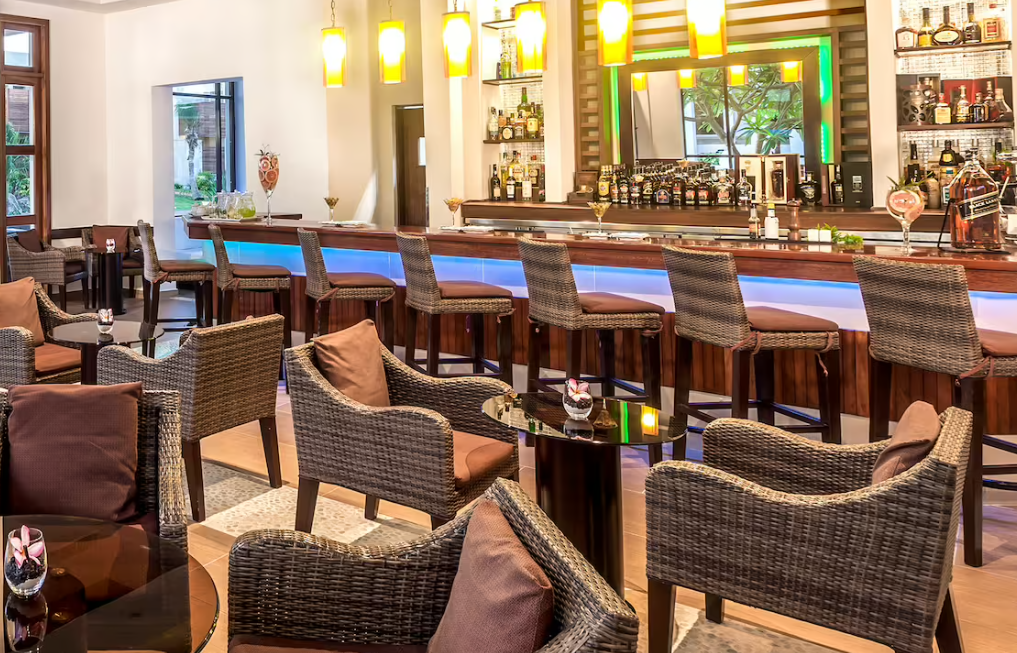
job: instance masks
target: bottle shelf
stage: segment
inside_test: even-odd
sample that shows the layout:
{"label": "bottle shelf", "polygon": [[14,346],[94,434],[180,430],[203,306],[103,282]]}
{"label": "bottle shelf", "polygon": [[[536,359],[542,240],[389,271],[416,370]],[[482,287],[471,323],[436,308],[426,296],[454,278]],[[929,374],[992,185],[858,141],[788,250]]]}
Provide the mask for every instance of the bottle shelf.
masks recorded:
{"label": "bottle shelf", "polygon": [[544,138],[538,138],[536,139],[528,139],[496,140],[486,139],[482,141],[486,144],[515,144],[538,143],[544,143]]}
{"label": "bottle shelf", "polygon": [[899,57],[951,52],[966,52],[971,53],[1007,50],[1011,49],[1011,41],[998,41],[987,43],[963,44],[941,46],[906,48],[895,50],[895,54]]}
{"label": "bottle shelf", "polygon": [[483,84],[495,86],[514,85],[520,84],[537,83],[542,82],[542,75],[530,75],[528,76],[516,77],[505,79],[495,79],[483,80]]}
{"label": "bottle shelf", "polygon": [[486,22],[480,24],[485,28],[496,30],[513,29],[516,25],[516,20],[513,18]]}
{"label": "bottle shelf", "polygon": [[944,131],[967,130],[1004,129],[1010,129],[1014,128],[1014,122],[1008,122],[965,123],[941,125],[898,125],[898,132],[925,131]]}

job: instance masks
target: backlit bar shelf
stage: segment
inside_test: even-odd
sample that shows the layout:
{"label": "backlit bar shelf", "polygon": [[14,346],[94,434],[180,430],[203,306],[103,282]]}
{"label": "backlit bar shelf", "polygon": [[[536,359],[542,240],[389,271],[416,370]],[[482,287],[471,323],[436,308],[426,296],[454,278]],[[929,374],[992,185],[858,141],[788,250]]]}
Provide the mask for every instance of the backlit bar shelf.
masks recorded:
{"label": "backlit bar shelf", "polygon": [[915,56],[924,55],[933,55],[938,53],[951,52],[961,52],[970,53],[987,52],[1005,50],[1009,50],[1011,46],[1011,41],[997,41],[988,43],[964,44],[928,47],[921,47],[898,49],[894,53],[899,57]]}
{"label": "backlit bar shelf", "polygon": [[1014,122],[988,122],[984,123],[968,123],[935,125],[902,125],[898,126],[898,132],[927,131],[944,131],[967,130],[1008,129],[1014,128]]}

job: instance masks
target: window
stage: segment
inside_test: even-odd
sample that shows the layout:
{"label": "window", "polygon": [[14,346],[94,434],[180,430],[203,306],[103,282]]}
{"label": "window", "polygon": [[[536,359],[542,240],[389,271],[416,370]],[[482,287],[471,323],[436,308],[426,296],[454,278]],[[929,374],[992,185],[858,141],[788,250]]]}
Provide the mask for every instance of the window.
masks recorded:
{"label": "window", "polygon": [[212,200],[218,192],[238,190],[237,151],[237,93],[240,82],[214,82],[173,87],[174,121],[174,187],[175,207],[178,212],[188,212],[196,202]]}

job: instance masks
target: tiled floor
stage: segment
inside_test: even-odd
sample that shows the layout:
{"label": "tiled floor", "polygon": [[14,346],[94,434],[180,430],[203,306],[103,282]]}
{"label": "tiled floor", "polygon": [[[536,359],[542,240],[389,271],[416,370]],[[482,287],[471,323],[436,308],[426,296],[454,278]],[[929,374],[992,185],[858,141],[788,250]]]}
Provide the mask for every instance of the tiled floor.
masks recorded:
{"label": "tiled floor", "polygon": [[[953,588],[967,653],[1013,653],[1017,648],[1017,507],[987,507],[985,530],[985,566],[979,569],[964,566],[959,557],[955,567]],[[635,607],[644,623],[641,636],[645,645],[645,516],[644,483],[648,470],[645,451],[627,451],[623,460],[624,512],[627,598]],[[227,601],[228,555],[233,538],[201,525],[192,525],[189,530],[190,554],[206,568],[218,586],[222,617],[206,651],[221,653],[226,651],[228,623]],[[839,650],[854,653],[889,651],[885,647],[766,612],[733,604],[728,607],[728,617],[779,631]],[[249,424],[209,438],[201,443],[204,458],[264,475],[266,470],[258,424]],[[287,484],[297,485],[298,477],[293,425],[288,396],[281,390],[278,397],[278,420],[283,478]],[[422,513],[382,501],[380,512],[428,526],[429,518]],[[531,495],[534,491],[533,450],[521,447],[521,483]],[[357,506],[363,506],[363,496],[347,490],[322,484],[320,491],[322,495]],[[846,441],[858,441],[865,432],[865,419],[845,418]],[[694,607],[703,608],[702,594],[679,590],[679,601]],[[177,306],[168,310],[186,310],[194,304],[180,304],[164,301],[163,306]]]}

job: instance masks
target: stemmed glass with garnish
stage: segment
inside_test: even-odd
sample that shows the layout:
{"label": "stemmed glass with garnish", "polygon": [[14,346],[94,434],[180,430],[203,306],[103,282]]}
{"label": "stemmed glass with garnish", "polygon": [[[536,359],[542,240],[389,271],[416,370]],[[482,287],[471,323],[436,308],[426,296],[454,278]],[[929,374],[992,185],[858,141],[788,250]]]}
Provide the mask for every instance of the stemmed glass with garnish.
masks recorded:
{"label": "stemmed glass with garnish", "polygon": [[612,206],[611,202],[589,202],[588,205],[593,211],[598,221],[598,230],[595,234],[591,233],[586,235],[599,236],[607,236],[606,232],[603,231],[602,224],[603,217]]}
{"label": "stemmed glass with garnish", "polygon": [[900,223],[902,230],[902,253],[906,254],[911,252],[911,225],[922,213],[925,207],[925,201],[917,185],[905,182],[894,182],[894,186],[887,196],[886,207],[888,212]]}
{"label": "stemmed glass with garnish", "polygon": [[457,223],[456,215],[464,201],[463,199],[457,198],[456,197],[443,200],[453,216],[453,226],[458,226]]}
{"label": "stemmed glass with garnish", "polygon": [[329,209],[329,222],[335,222],[335,217],[334,212],[335,208],[338,204],[339,198],[335,197],[326,197],[324,201],[327,205]]}

